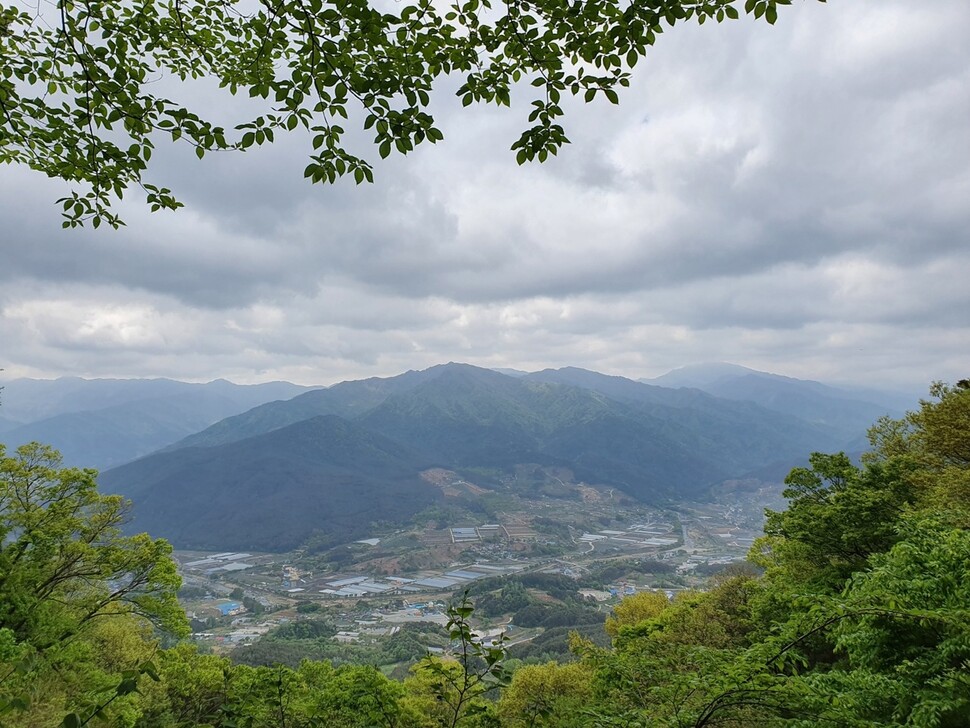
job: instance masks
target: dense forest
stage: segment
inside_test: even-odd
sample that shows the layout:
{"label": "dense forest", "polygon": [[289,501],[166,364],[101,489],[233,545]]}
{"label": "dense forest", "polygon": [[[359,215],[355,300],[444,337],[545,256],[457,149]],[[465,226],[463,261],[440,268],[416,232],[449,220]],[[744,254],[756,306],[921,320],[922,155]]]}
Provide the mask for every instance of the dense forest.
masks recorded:
{"label": "dense forest", "polygon": [[[122,533],[126,505],[121,498],[98,494],[94,471],[61,468],[55,452],[36,444],[0,457],[0,723],[11,726],[372,726],[428,728],[435,726],[914,726],[963,727],[970,722],[970,445],[970,380],[953,386],[933,385],[931,398],[902,420],[882,419],[870,431],[871,450],[858,467],[844,454],[817,454],[786,478],[787,509],[768,513],[764,537],[755,543],[748,558],[764,571],[758,577],[746,571],[716,577],[707,591],[685,592],[672,601],[662,594],[643,591],[620,602],[604,626],[612,642],[605,647],[574,633],[570,642],[575,661],[505,669],[505,646],[477,644],[471,629],[475,594],[450,609],[453,658],[425,657],[402,682],[389,679],[374,667],[305,660],[296,667],[252,667],[200,652],[181,640],[188,628],[175,596],[180,583],[166,542]],[[499,597],[524,610],[521,595],[511,588]]]}

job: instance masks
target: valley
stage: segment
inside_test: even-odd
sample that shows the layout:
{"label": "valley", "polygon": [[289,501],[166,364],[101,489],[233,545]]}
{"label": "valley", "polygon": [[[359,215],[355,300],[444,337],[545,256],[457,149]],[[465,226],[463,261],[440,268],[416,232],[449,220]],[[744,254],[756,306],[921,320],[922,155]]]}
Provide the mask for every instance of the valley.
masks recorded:
{"label": "valley", "polygon": [[[422,477],[444,493],[444,502],[415,519],[408,528],[376,528],[365,538],[323,549],[308,547],[285,553],[219,553],[180,550],[175,553],[184,582],[182,603],[193,620],[194,642],[252,665],[312,657],[378,664],[401,675],[428,650],[448,650],[445,607],[467,591],[485,610],[476,609],[474,624],[483,636],[506,633],[511,655],[529,662],[550,658],[569,660],[565,641],[532,649],[546,637],[577,629],[599,634],[608,611],[623,597],[646,589],[669,593],[699,587],[718,571],[739,567],[760,529],[765,501],[779,502],[776,488],[739,485],[722,501],[686,502],[667,508],[647,507],[612,489],[575,481],[572,472],[562,468],[520,465],[493,491],[453,471],[438,468],[423,472]],[[503,600],[503,593],[525,584],[522,599]],[[554,626],[543,626],[535,615],[555,615]],[[410,651],[399,648],[407,636]]]}

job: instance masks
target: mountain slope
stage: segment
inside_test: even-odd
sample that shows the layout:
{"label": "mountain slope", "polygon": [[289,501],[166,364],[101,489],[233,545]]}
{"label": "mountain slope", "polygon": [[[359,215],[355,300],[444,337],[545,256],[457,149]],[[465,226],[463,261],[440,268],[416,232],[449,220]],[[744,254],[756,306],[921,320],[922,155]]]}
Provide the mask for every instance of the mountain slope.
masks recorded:
{"label": "mountain slope", "polygon": [[295,548],[315,532],[336,543],[364,536],[374,520],[402,521],[440,498],[440,492],[417,477],[423,464],[402,446],[333,415],[312,418],[250,439],[211,448],[189,448],[152,456],[104,473],[99,484],[103,490],[122,494],[134,500],[132,528],[166,537],[181,548],[285,550]]}
{"label": "mountain slope", "polygon": [[22,425],[17,422],[7,418],[0,416],[0,436],[7,432]]}
{"label": "mountain slope", "polygon": [[641,382],[657,386],[672,388],[695,388],[705,390],[710,386],[720,381],[754,373],[762,373],[746,367],[726,362],[710,362],[708,363],[694,364],[678,368],[658,377],[650,379],[640,379]]}
{"label": "mountain slope", "polygon": [[731,364],[721,363],[684,367],[652,380],[640,380],[648,384],[695,387],[717,397],[730,400],[753,402],[767,409],[799,418],[808,422],[831,428],[845,438],[857,440],[880,417],[887,414],[896,417],[902,414],[898,395],[840,389],[809,380],[802,380],[753,370]]}
{"label": "mountain slope", "polygon": [[[837,450],[843,448],[851,439],[839,429],[805,422],[796,417],[770,410],[753,403],[719,398],[697,389],[671,389],[649,385],[628,379],[570,367],[557,370],[546,370],[528,375],[527,380],[553,382],[586,388],[635,408],[644,420],[653,422],[654,434],[687,449],[696,457],[698,452],[721,464],[721,469],[741,473],[769,462],[799,458],[814,450]],[[860,429],[852,435],[865,431]]]}
{"label": "mountain slope", "polygon": [[[800,458],[810,451],[837,449],[843,441],[837,434],[747,403],[728,402],[697,391],[675,392],[580,370],[513,378],[465,365],[451,365],[436,377],[409,391],[390,397],[357,421],[364,426],[410,446],[444,467],[480,466],[505,467],[525,462],[566,465],[588,482],[619,486],[639,499],[657,500],[675,493],[696,495],[718,480],[739,475],[772,461]],[[574,386],[567,381],[581,381],[585,386]]]}
{"label": "mountain slope", "polygon": [[103,469],[115,466],[155,451],[209,424],[219,411],[233,411],[234,407],[231,402],[207,402],[207,407],[200,407],[200,396],[137,401],[93,411],[67,413],[17,427],[4,434],[4,440],[12,447],[33,441],[43,442],[51,445],[61,452],[65,464]]}
{"label": "mountain slope", "polygon": [[270,402],[219,422],[174,444],[171,449],[186,447],[207,447],[230,443],[275,430],[315,416],[332,414],[351,419],[364,413],[381,403],[393,393],[406,391],[435,376],[438,366],[422,371],[410,371],[394,377],[341,382],[328,388],[310,391],[286,401]]}
{"label": "mountain slope", "polygon": [[249,409],[265,402],[293,397],[311,388],[284,382],[274,382],[252,385],[239,385],[223,380],[216,380],[206,383],[190,383],[167,379],[85,379],[77,377],[63,377],[51,380],[21,378],[0,382],[4,388],[2,404],[5,417],[24,423],[34,422],[62,414],[98,410],[143,400],[157,400],[186,395],[216,395],[234,403],[237,412]]}

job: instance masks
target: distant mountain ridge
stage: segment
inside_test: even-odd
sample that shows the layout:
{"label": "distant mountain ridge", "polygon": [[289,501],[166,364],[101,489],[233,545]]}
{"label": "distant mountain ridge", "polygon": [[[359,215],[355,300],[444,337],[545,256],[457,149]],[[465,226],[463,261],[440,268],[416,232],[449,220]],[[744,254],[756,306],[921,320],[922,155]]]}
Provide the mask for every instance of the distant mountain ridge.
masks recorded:
{"label": "distant mountain ridge", "polygon": [[865,431],[848,432],[846,426],[806,420],[750,402],[722,398],[697,389],[671,389],[569,367],[513,376],[468,365],[451,363],[392,377],[346,382],[263,405],[226,419],[155,454],[103,474],[102,487],[134,498],[136,525],[193,548],[289,549],[315,533],[361,538],[373,520],[400,522],[434,499],[436,491],[416,477],[426,467],[510,469],[518,463],[566,466],[586,482],[618,488],[643,501],[663,502],[673,498],[703,497],[709,486],[745,474],[801,461],[813,450],[836,451]]}
{"label": "distant mountain ridge", "polygon": [[62,378],[54,380],[14,379],[3,383],[0,430],[3,440],[10,448],[33,440],[50,444],[61,451],[66,464],[102,469],[118,465],[155,451],[227,417],[268,401],[295,396],[310,389],[282,381],[256,385],[239,385],[223,380],[200,384],[164,379],[132,380]]}
{"label": "distant mountain ridge", "polygon": [[684,367],[656,378],[639,380],[645,384],[696,388],[720,398],[736,401],[753,402],[767,409],[795,416],[806,421],[835,429],[847,438],[858,440],[860,435],[882,415],[900,416],[906,408],[915,405],[916,399],[907,400],[904,396],[867,390],[842,389],[817,382],[761,372],[725,362]]}

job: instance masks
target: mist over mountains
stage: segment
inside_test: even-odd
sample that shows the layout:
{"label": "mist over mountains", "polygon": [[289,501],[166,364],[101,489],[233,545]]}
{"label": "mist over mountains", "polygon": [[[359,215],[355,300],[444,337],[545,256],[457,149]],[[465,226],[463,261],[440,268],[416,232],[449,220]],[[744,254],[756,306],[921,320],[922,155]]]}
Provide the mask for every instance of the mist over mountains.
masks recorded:
{"label": "mist over mountains", "polygon": [[914,406],[917,399],[903,394],[856,388],[848,389],[829,386],[816,381],[802,380],[758,371],[729,363],[713,363],[683,367],[656,378],[638,380],[644,383],[667,387],[697,388],[723,399],[753,402],[767,409],[787,414],[840,431],[844,435],[854,439],[848,449],[855,450],[864,448],[866,444],[863,434],[877,418],[887,413],[887,409],[898,414]]}
{"label": "mist over mountains", "polygon": [[11,448],[34,440],[49,444],[60,450],[67,465],[103,469],[124,463],[175,442],[228,416],[245,411],[264,402],[292,397],[311,388],[284,382],[273,382],[256,385],[239,385],[223,380],[199,384],[163,379],[86,379],[70,377],[53,380],[15,379],[0,383],[0,438]]}
{"label": "mist over mountains", "polygon": [[[855,448],[876,416],[899,413],[885,403],[865,401],[817,383],[766,377],[764,389],[751,382],[751,397],[720,396],[692,387],[670,388],[574,368],[510,374],[454,363],[390,377],[345,382],[280,401],[267,402],[223,419],[151,455],[101,474],[101,488],[133,499],[134,527],[171,539],[178,547],[282,550],[296,547],[311,537],[339,542],[367,536],[373,522],[402,523],[441,498],[440,490],[420,479],[419,474],[431,466],[476,473],[479,485],[498,487],[501,475],[524,463],[568,467],[579,481],[614,488],[645,502],[666,503],[679,499],[707,497],[712,487],[726,480],[786,471],[813,452]],[[799,406],[785,412],[785,397]],[[707,384],[728,388],[724,380]]]}

